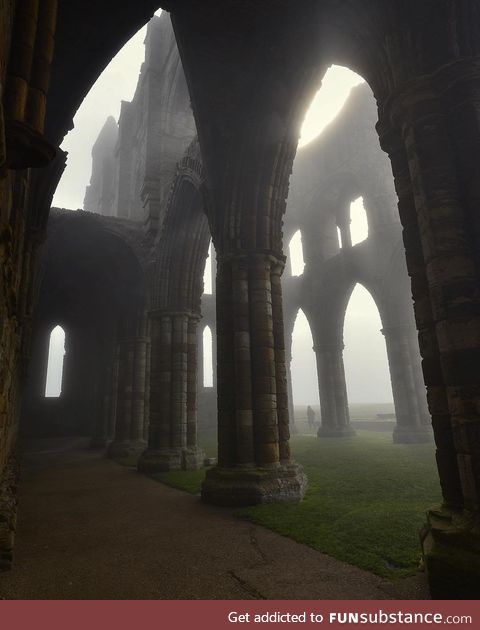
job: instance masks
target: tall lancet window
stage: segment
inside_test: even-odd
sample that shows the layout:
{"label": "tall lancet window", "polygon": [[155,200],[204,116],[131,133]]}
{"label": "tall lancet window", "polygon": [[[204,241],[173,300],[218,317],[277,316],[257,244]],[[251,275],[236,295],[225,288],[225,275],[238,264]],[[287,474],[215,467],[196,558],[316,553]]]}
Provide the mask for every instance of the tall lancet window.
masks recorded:
{"label": "tall lancet window", "polygon": [[48,356],[47,372],[45,393],[45,397],[54,398],[58,398],[61,393],[62,385],[63,367],[65,351],[65,333],[62,327],[58,325],[52,330],[50,337]]}

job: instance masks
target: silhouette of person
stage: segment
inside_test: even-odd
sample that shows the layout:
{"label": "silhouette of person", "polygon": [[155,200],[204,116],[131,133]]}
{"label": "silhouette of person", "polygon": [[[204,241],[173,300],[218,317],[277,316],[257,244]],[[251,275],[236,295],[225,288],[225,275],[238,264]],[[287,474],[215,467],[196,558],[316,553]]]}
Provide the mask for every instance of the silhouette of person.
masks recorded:
{"label": "silhouette of person", "polygon": [[307,417],[309,429],[313,431],[315,430],[315,421],[316,415],[313,409],[312,409],[310,405],[307,408]]}

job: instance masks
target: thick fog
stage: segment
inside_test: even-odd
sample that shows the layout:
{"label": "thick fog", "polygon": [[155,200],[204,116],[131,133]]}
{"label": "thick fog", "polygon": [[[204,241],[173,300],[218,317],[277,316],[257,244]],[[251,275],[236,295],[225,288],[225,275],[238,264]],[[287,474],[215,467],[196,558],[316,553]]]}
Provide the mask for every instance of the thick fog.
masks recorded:
{"label": "thick fog", "polygon": [[[118,120],[121,100],[132,100],[144,54],[143,44],[146,31],[145,27],[131,39],[112,61],[94,85],[79,109],[74,120],[74,128],[67,136],[62,146],[68,153],[67,167],[52,202],[54,206],[73,209],[82,208],[85,189],[91,176],[91,149],[107,117],[112,115]],[[381,325],[379,315],[373,300],[364,288],[357,286],[350,301],[345,322],[345,365],[350,402],[386,402],[392,399],[384,339],[380,332]],[[363,81],[360,77],[346,68],[332,66],[325,76],[322,87],[315,97],[306,115],[301,134],[299,146],[303,146],[317,137],[339,112],[353,87]],[[299,312],[294,331],[292,374],[295,404],[318,404],[318,390],[315,361],[310,330],[304,314]],[[360,200],[352,211],[352,221],[351,230],[354,243],[366,238],[366,227]],[[58,357],[49,374],[47,386],[47,395],[58,395],[62,359]],[[302,255],[301,240],[297,239],[289,249],[293,270],[302,268]],[[52,337],[56,355],[63,352],[63,338],[57,329]]]}

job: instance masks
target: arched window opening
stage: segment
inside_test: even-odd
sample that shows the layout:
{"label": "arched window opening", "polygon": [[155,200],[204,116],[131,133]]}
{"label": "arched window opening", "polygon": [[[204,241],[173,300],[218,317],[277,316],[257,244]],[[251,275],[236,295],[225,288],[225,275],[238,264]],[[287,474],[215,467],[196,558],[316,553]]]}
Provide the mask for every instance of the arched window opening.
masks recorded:
{"label": "arched window opening", "polygon": [[342,249],[343,245],[342,244],[342,236],[340,228],[337,225],[337,233],[338,243],[339,249]]}
{"label": "arched window opening", "polygon": [[364,82],[364,79],[350,69],[340,66],[332,65],[324,76],[321,88],[316,94],[306,114],[301,131],[299,142],[300,147],[306,145],[320,135],[324,128],[336,118],[349,96],[352,88]]}
{"label": "arched window opening", "polygon": [[296,420],[307,423],[306,409],[309,405],[314,409],[318,422],[320,419],[320,412],[318,386],[317,370],[315,353],[313,349],[313,340],[309,324],[304,312],[300,309],[298,312],[295,322],[292,337],[292,357],[291,368],[293,399]]}
{"label": "arched window opening", "polygon": [[52,331],[50,336],[48,356],[46,384],[45,391],[45,397],[52,398],[57,398],[61,395],[64,358],[65,352],[65,333],[62,327],[58,325]]}
{"label": "arched window opening", "polygon": [[365,240],[368,236],[368,220],[366,210],[365,210],[363,197],[359,197],[350,204],[350,216],[351,220],[350,227],[352,241],[352,245],[355,245]]}
{"label": "arched window opening", "polygon": [[213,243],[211,240],[210,244],[207,257],[205,264],[204,274],[203,276],[204,294],[211,295],[213,291],[213,267],[212,263],[213,249]]}
{"label": "arched window opening", "polygon": [[357,284],[350,298],[345,318],[344,331],[344,363],[349,403],[351,407],[356,404],[368,405],[369,413],[376,414],[375,405],[391,403],[393,412],[393,400],[385,341],[381,332],[382,324],[377,307],[370,293],[362,285]]}
{"label": "arched window opening", "polygon": [[203,385],[205,388],[209,388],[213,387],[213,352],[212,333],[210,327],[206,326],[203,332]]}
{"label": "arched window opening", "polygon": [[289,251],[292,275],[293,276],[299,276],[303,274],[305,265],[303,253],[303,247],[301,233],[298,229],[291,239],[289,245]]}

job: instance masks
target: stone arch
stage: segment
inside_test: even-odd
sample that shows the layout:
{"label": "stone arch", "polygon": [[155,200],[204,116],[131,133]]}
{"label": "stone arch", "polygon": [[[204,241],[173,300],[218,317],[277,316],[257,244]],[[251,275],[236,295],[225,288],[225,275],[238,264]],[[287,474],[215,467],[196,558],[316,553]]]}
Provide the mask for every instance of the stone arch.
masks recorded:
{"label": "stone arch", "polygon": [[127,241],[122,239],[121,230],[117,225],[111,233],[96,216],[87,213],[55,210],[51,212],[46,243],[41,254],[43,271],[40,280],[40,296],[32,342],[32,358],[25,387],[23,423],[24,432],[34,432],[62,430],[61,418],[52,418],[55,424],[49,427],[44,423],[49,419],[41,398],[44,381],[47,331],[57,322],[66,330],[66,348],[60,415],[65,414],[72,418],[71,426],[64,429],[91,437],[103,423],[103,390],[107,388],[104,376],[111,363],[117,339],[130,335],[141,334],[143,311],[145,307],[145,286],[142,265]]}
{"label": "stone arch", "polygon": [[[310,373],[307,373],[311,368],[314,375],[312,388],[314,392],[308,401],[304,398],[303,404],[316,405],[318,401],[318,389],[317,372],[315,360],[313,336],[313,329],[307,313],[300,305],[296,311],[293,328],[291,333],[292,339],[292,348],[291,352],[292,360],[292,406],[299,403],[298,397],[295,396],[295,391],[299,386],[299,381],[304,384],[309,382]],[[301,340],[303,344],[302,349],[302,361],[299,363],[299,356],[295,351],[295,347],[296,343],[298,351],[299,337],[299,325],[302,321],[307,324],[306,339]],[[308,360],[310,353],[314,363]],[[300,377],[296,374],[300,372]]]}
{"label": "stone arch", "polygon": [[[388,353],[382,333],[384,329],[378,304],[370,291],[361,283],[356,283],[350,294],[343,322],[344,355],[346,383],[349,401],[369,403],[392,402],[392,377],[388,360]],[[357,321],[356,303],[362,313],[368,312],[368,320],[364,316]],[[369,366],[366,370],[361,370],[360,365]],[[375,382],[375,392],[373,393],[373,382]],[[370,392],[367,398],[365,392]]]}
{"label": "stone arch", "polygon": [[359,268],[345,269],[343,265],[337,265],[334,258],[326,262],[321,284],[313,297],[314,301],[309,301],[308,306],[312,314],[312,329],[316,356],[322,423],[318,433],[319,437],[347,437],[355,434],[351,426],[343,356],[344,345],[343,332],[345,315],[351,295],[357,282],[364,285],[373,297],[379,311],[375,277],[371,277]]}
{"label": "stone arch", "polygon": [[55,53],[52,65],[52,73],[49,94],[49,104],[46,121],[46,134],[58,146],[65,135],[72,127],[73,116],[91,87],[109,62],[127,41],[147,23],[162,3],[157,0],[149,0],[129,6],[115,8],[116,18],[112,20],[112,5],[99,3],[89,8],[89,19],[85,19],[85,6],[80,0],[75,0],[68,7],[60,6],[58,12],[55,43]]}
{"label": "stone arch", "polygon": [[139,469],[143,471],[153,471],[200,467],[203,463],[203,454],[197,444],[198,321],[201,315],[201,300],[203,292],[203,274],[211,237],[205,209],[204,174],[198,143],[194,141],[178,164],[176,174],[171,187],[162,228],[155,243],[155,261],[151,268],[150,285],[151,372],[150,401],[151,420],[148,447],[139,460]]}
{"label": "stone arch", "polygon": [[171,187],[164,221],[155,245],[157,252],[151,299],[151,310],[185,310],[200,315],[200,304],[203,291],[203,273],[211,239],[205,208],[204,173],[197,141],[193,142],[177,167],[177,172]]}

